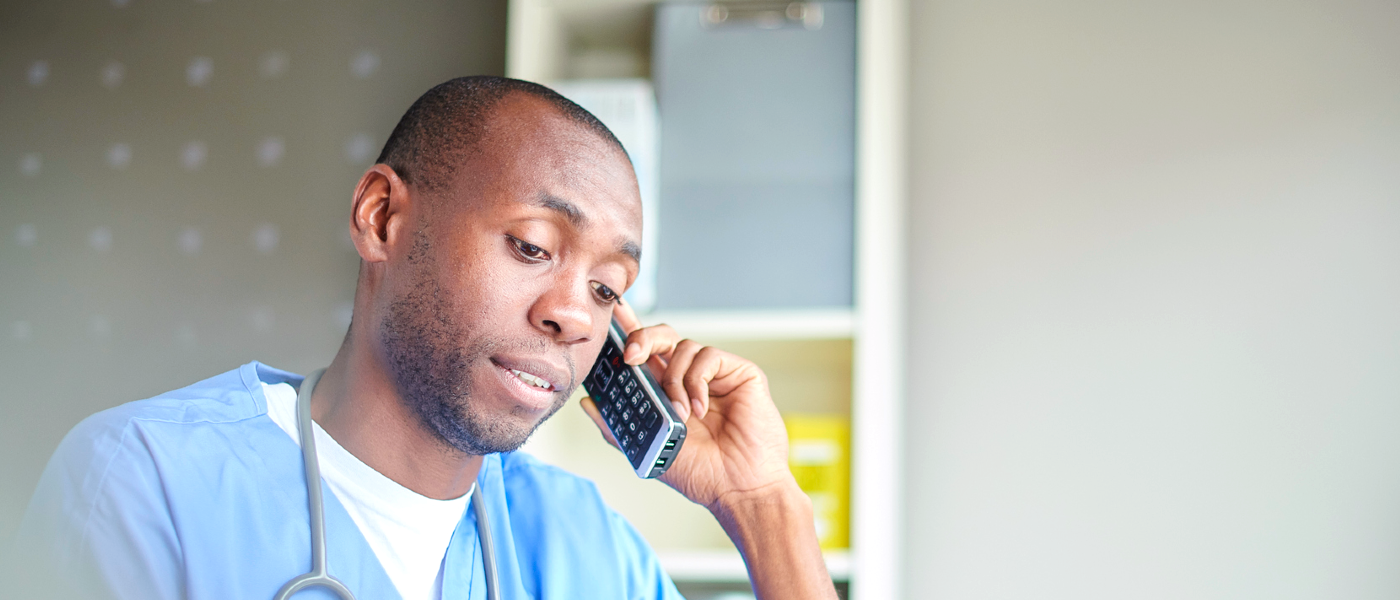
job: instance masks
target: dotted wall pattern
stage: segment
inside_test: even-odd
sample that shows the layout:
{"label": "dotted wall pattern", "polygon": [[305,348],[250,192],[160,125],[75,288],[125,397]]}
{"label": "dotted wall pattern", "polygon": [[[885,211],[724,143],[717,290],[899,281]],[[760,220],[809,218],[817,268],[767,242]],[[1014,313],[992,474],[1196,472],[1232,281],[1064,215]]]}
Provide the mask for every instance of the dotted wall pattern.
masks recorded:
{"label": "dotted wall pattern", "polygon": [[436,83],[459,75],[503,73],[506,1],[220,0],[47,0],[0,5],[0,380],[0,409],[0,453],[0,540],[10,535],[48,456],[68,429],[92,412],[198,381],[254,359],[302,372],[328,363],[349,324],[358,258],[346,232],[352,188],[412,100]]}

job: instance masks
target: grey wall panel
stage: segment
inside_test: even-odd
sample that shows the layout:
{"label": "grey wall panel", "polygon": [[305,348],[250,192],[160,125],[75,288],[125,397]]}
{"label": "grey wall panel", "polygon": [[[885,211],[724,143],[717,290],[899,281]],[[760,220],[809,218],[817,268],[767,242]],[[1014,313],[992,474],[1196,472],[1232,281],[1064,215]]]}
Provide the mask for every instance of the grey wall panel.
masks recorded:
{"label": "grey wall panel", "polygon": [[1394,600],[1400,594],[1400,210],[1400,3],[1340,0],[1107,3],[1092,1],[922,0],[910,3],[908,361],[903,420],[904,598],[951,600],[1034,598],[1041,600],[1309,599]]}
{"label": "grey wall panel", "polygon": [[0,3],[0,381],[0,543],[7,543],[51,452],[72,425],[93,412],[196,382],[254,359],[300,373],[329,363],[345,334],[360,261],[346,235],[352,190],[404,111],[426,89],[456,75],[503,72],[507,2],[300,0],[293,2],[179,2],[54,0]]}
{"label": "grey wall panel", "polygon": [[661,190],[658,307],[670,309],[846,306],[852,303],[854,182],[855,4],[822,2],[824,20],[819,30],[794,25],[771,30],[743,24],[708,27],[701,23],[702,5],[671,4],[658,8],[653,66],[661,114]]}

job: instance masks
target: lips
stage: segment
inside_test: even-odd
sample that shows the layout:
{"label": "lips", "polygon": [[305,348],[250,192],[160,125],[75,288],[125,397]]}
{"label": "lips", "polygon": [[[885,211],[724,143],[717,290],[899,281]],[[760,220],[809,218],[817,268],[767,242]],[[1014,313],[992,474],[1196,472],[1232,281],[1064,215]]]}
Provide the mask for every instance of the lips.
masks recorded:
{"label": "lips", "polygon": [[543,379],[526,372],[510,369],[510,372],[518,378],[526,383],[545,390],[550,390],[554,387],[548,382]]}
{"label": "lips", "polygon": [[511,357],[491,357],[491,362],[504,371],[509,378],[522,385],[529,390],[535,392],[552,394],[565,388],[565,384],[570,378],[565,371],[545,361],[534,359],[526,359]]}

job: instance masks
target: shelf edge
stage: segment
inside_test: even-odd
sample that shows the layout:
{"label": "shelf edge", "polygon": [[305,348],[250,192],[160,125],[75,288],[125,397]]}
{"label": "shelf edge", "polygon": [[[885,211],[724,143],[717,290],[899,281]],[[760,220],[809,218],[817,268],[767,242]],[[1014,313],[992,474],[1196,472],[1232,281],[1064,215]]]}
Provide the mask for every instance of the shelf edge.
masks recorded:
{"label": "shelf edge", "polygon": [[854,312],[848,308],[830,309],[798,309],[711,311],[658,311],[641,316],[644,324],[652,325],[664,323],[673,326],[682,337],[733,340],[818,339],[852,338],[856,333]]}

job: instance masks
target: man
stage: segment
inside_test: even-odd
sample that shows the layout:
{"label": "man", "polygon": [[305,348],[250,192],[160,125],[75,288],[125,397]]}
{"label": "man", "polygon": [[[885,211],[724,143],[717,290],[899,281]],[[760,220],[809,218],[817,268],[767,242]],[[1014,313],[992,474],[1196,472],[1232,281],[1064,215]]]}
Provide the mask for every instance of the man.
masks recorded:
{"label": "man", "polygon": [[[342,346],[311,394],[310,406],[323,481],[329,571],[361,599],[485,598],[485,565],[469,500],[476,485],[490,517],[500,598],[666,598],[679,596],[641,536],[603,504],[592,484],[513,451],[568,398],[599,352],[613,314],[631,331],[623,359],[632,364],[648,362],[688,427],[688,440],[662,481],[712,512],[744,556],[760,598],[835,598],[816,540],[810,506],[787,469],[785,432],[759,368],[741,358],[682,339],[667,326],[642,328],[620,297],[638,274],[641,209],[635,177],[622,146],[594,116],[542,86],[493,76],[451,80],[429,91],[409,109],[354,192],[349,229],[361,258],[353,321]],[[46,597],[121,598],[271,598],[285,582],[311,569],[309,510],[295,412],[301,377],[254,363],[190,387],[95,414],[68,434],[45,471],[15,543],[27,594]],[[591,400],[582,405],[615,446]],[[332,597],[324,588],[311,588],[296,597]]]}

